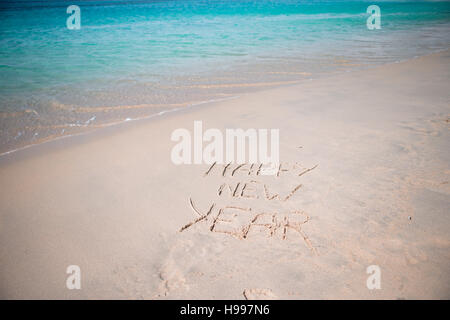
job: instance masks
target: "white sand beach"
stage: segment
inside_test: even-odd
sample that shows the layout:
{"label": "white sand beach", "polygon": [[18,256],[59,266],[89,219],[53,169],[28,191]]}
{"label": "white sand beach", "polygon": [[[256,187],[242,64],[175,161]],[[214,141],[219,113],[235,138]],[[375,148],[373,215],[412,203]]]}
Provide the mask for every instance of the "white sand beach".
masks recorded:
{"label": "white sand beach", "polygon": [[[0,298],[5,299],[405,299],[449,299],[450,293],[450,50],[407,61],[243,95],[237,98],[189,108],[149,119],[129,122],[88,133],[44,143],[0,157]],[[192,129],[195,120],[202,121],[204,129],[251,128],[279,129],[281,171],[276,176],[260,176],[248,166],[216,166],[207,173],[210,165],[175,165],[171,160],[171,133],[178,128]],[[81,270],[81,290],[67,290],[66,267],[77,264]],[[368,290],[366,268],[372,265],[380,266],[381,289]],[[227,218],[217,218],[219,212],[226,213]],[[241,226],[254,224],[244,232]]]}

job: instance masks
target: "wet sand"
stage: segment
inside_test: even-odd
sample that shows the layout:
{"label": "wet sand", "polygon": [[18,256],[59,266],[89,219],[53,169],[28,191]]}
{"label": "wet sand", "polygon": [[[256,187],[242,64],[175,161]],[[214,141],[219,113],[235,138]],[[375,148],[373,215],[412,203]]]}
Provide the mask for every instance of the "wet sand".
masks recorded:
{"label": "wet sand", "polygon": [[[446,51],[408,61],[244,95],[238,98],[204,105],[146,120],[125,123],[86,134],[57,140],[0,157],[0,298],[123,299],[415,299],[450,299],[450,196],[450,102],[450,52]],[[169,138],[177,127],[192,130],[195,119],[203,122],[204,129],[251,128],[279,129],[281,170],[276,176],[261,176],[250,166],[221,166],[172,164],[170,156],[174,143]],[[66,267],[77,264],[81,269],[81,290],[67,290]],[[368,290],[366,268],[375,264],[381,269],[381,289]]]}

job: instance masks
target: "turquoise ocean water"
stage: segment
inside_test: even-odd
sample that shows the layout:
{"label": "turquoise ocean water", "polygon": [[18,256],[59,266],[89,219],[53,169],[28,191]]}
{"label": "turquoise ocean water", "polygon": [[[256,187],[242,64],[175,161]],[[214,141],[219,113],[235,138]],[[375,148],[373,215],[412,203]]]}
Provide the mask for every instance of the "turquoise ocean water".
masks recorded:
{"label": "turquoise ocean water", "polygon": [[[390,1],[214,0],[181,0],[149,1],[117,0],[110,1],[0,1],[0,153],[53,138],[130,119],[140,118],[208,101],[233,97],[245,92],[326,76],[330,74],[399,61],[449,48],[450,42],[450,1]],[[66,27],[67,7],[73,4],[81,8],[81,30],[70,30]],[[367,6],[377,4],[381,10],[381,30],[367,30]]]}

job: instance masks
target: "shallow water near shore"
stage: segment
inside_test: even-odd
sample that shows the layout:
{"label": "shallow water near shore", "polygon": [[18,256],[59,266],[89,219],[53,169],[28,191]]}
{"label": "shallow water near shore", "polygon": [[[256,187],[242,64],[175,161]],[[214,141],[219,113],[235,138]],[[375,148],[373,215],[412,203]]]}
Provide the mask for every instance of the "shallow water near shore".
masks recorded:
{"label": "shallow water near shore", "polygon": [[366,26],[368,1],[203,1],[77,1],[81,9],[81,30],[68,30],[66,25],[68,1],[16,1],[0,4],[0,153],[68,134],[72,134],[122,121],[144,117],[209,101],[228,98],[246,92],[299,82],[336,73],[354,70],[407,59],[448,48],[450,41],[450,3],[410,1],[377,3],[381,9],[381,30],[368,30]]}

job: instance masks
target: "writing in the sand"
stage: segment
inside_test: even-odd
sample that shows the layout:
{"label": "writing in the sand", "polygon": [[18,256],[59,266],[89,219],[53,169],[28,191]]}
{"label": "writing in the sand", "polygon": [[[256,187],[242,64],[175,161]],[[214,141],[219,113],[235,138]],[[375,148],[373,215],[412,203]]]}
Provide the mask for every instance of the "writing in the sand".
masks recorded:
{"label": "writing in the sand", "polygon": [[[278,166],[275,176],[260,176],[261,165],[253,164],[231,164],[221,165],[214,162],[203,174],[205,178],[212,177],[220,177],[223,182],[219,183],[214,191],[216,199],[206,206],[200,207],[192,197],[189,198],[189,206],[196,216],[194,220],[181,227],[180,233],[199,224],[203,225],[211,232],[226,234],[242,240],[263,234],[271,238],[276,238],[284,240],[289,237],[301,240],[314,254],[316,251],[309,238],[303,230],[303,226],[311,220],[305,211],[298,209],[291,209],[290,202],[302,189],[301,177],[313,171],[317,166],[306,167],[296,163],[283,163]],[[285,186],[292,184],[292,188],[282,192],[275,187],[280,185],[283,181]],[[260,209],[268,207],[272,209]]]}

